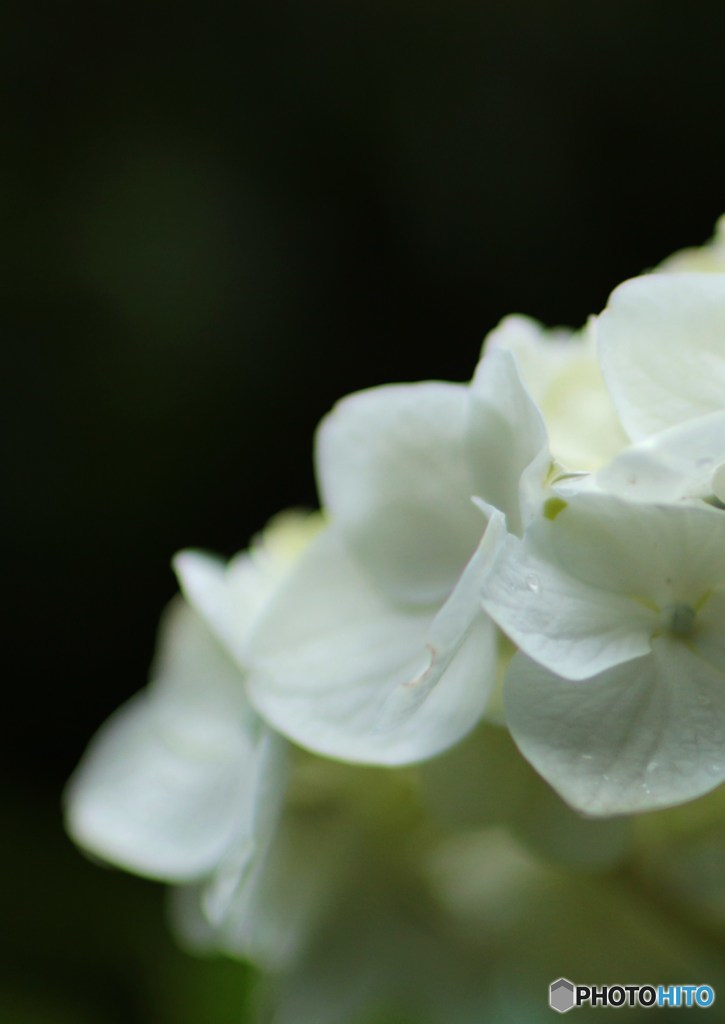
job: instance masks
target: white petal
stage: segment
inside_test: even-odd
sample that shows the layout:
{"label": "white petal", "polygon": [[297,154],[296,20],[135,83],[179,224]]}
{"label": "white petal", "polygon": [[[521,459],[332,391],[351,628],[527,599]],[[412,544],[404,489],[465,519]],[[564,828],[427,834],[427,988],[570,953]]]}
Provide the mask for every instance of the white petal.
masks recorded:
{"label": "white petal", "polygon": [[475,498],[474,503],[485,516],[487,521],[483,535],[477,548],[460,577],[452,593],[433,620],[428,635],[430,645],[439,655],[448,654],[453,651],[479,614],[479,598],[482,582],[507,535],[506,518],[501,511]]}
{"label": "white petal", "polygon": [[255,747],[254,756],[246,780],[245,799],[240,804],[236,832],[226,854],[216,868],[203,893],[203,903],[205,914],[211,923],[217,924],[225,918],[234,902],[240,899],[247,886],[252,885],[255,868],[267,858],[273,845],[276,841],[286,793],[289,770],[288,745],[280,735],[267,728],[262,728]]}
{"label": "white petal", "polygon": [[530,317],[514,314],[505,317],[487,336],[484,342],[484,352],[490,353],[495,349],[503,349],[515,354],[525,385],[540,408],[544,403],[548,390],[586,348],[582,336],[567,329],[549,329]]}
{"label": "white petal", "polygon": [[205,621],[180,597],[171,602],[161,619],[156,648],[150,672],[155,702],[167,722],[177,721],[181,730],[190,723],[197,738],[205,725],[209,730],[209,745],[213,746],[217,738],[223,743],[229,735],[234,743],[240,729],[249,736],[255,736],[260,723],[246,696],[243,672],[231,659]]}
{"label": "white petal", "polygon": [[[431,611],[398,608],[382,596],[333,529],[326,530],[312,544],[272,602],[251,642],[252,664],[248,683],[250,698],[262,715],[284,734],[313,751],[348,761],[390,764],[418,761],[448,747],[473,726],[483,710],[495,673],[495,648],[492,625],[482,615],[471,625],[477,609],[474,602],[453,603],[439,622]],[[398,698],[410,688],[410,703]],[[424,699],[417,699],[419,685]],[[462,587],[468,593],[468,577]]]}
{"label": "white petal", "polygon": [[481,522],[469,499],[475,492],[465,451],[470,395],[465,386],[432,382],[412,385],[384,386],[345,398],[322,423],[317,436],[317,468],[323,501],[367,571],[393,598],[418,604],[437,603],[447,595],[478,542]]}
{"label": "white petal", "polygon": [[604,313],[598,318],[596,329],[603,372],[624,426],[633,441],[695,417],[721,410],[725,402],[725,275],[693,274],[650,275],[627,282],[615,290]]}
{"label": "white petal", "polygon": [[659,610],[676,603],[697,604],[712,587],[725,582],[725,516],[708,505],[683,503],[674,505],[633,503],[605,494],[582,494],[570,502],[553,523],[539,523],[530,533],[530,546],[541,553],[548,544],[550,556],[560,568],[588,584],[636,599]]}
{"label": "white petal", "polygon": [[[243,717],[236,717],[241,689],[240,674],[212,639],[199,619],[186,607],[177,603],[166,617],[157,665],[161,674],[158,684],[132,698],[107,721],[92,741],[66,792],[68,831],[81,846],[107,861],[147,876],[174,881],[192,880],[214,870],[233,845],[239,858],[251,854],[257,834],[271,827],[258,803],[261,790],[257,767],[260,758],[269,766],[273,746],[275,759],[284,757],[282,740],[273,739],[247,706]],[[209,657],[209,644],[215,647],[215,657]]]}
{"label": "white petal", "polygon": [[233,563],[226,564],[219,558],[201,551],[185,550],[174,556],[173,565],[183,593],[192,606],[204,619],[222,643],[243,663],[246,655],[246,643],[249,630],[260,607],[267,597],[264,582],[247,552],[237,556]]}
{"label": "white petal", "polygon": [[473,380],[468,449],[472,467],[475,492],[506,515],[510,532],[521,533],[523,518],[528,518],[532,508],[540,506],[544,480],[550,467],[546,430],[540,413],[523,384],[513,354],[502,348],[495,347],[486,352],[477,369]]}
{"label": "white petal", "polygon": [[134,697],[113,715],[94,738],[67,791],[67,826],[75,842],[103,859],[134,872],[161,879],[177,881],[199,877],[213,868],[226,850],[236,830],[238,801],[244,797],[244,777],[249,768],[249,751],[227,748],[202,752],[160,726],[147,693]]}
{"label": "white petal", "polygon": [[[655,620],[649,609],[625,597],[582,582],[561,569],[551,558],[542,544],[532,544],[530,535],[525,544],[509,534],[500,550],[482,586],[482,606],[500,627],[529,656],[570,679],[581,679],[646,652],[649,648]],[[555,524],[540,524],[545,528]]]}
{"label": "white petal", "polygon": [[595,486],[607,492],[638,501],[675,501],[684,497],[707,497],[718,491],[713,475],[717,466],[725,460],[725,411],[719,411],[669,428],[626,448],[594,476],[593,482]]}
{"label": "white petal", "polygon": [[276,588],[304,549],[322,526],[321,514],[289,509],[276,515],[259,534],[252,539],[249,550],[238,553],[226,563],[219,558],[204,552],[190,549],[179,552],[173,559],[173,564],[182,592],[193,608],[205,621],[215,635],[244,668],[247,639],[257,617]]}
{"label": "white petal", "polygon": [[683,643],[662,639],[655,642],[652,654],[606,671],[591,680],[576,683],[559,678],[519,654],[513,659],[507,679],[506,704],[511,733],[523,754],[569,804],[590,815],[614,815],[674,805],[708,792],[725,780],[725,676],[691,653]]}
{"label": "white petal", "polygon": [[592,470],[607,461],[625,444],[626,440],[598,364],[590,329],[575,333],[560,329],[548,330],[535,321],[519,316],[509,316],[492,332],[485,341],[486,349],[503,348],[515,353],[525,385],[543,415],[553,456],[561,464],[573,470]]}

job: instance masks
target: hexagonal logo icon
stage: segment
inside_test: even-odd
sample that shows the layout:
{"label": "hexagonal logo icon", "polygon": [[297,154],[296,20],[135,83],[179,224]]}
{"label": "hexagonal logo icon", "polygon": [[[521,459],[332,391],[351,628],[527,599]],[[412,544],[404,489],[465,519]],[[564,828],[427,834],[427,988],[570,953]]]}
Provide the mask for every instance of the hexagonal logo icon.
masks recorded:
{"label": "hexagonal logo icon", "polygon": [[574,995],[574,984],[566,978],[560,978],[550,984],[549,1004],[551,1008],[560,1013],[564,1013],[573,1008],[575,1002]]}

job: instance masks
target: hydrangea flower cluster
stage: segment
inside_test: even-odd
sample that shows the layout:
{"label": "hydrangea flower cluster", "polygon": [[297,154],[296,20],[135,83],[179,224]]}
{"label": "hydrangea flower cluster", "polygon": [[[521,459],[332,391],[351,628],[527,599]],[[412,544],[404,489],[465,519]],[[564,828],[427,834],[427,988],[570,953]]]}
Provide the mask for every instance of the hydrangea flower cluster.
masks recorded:
{"label": "hydrangea flower cluster", "polygon": [[[632,843],[641,812],[683,804],[714,790],[725,778],[725,230],[722,221],[711,244],[671,256],[659,269],[618,286],[604,311],[579,331],[549,331],[526,317],[508,316],[488,337],[470,383],[428,382],[377,387],[346,397],[323,419],[314,445],[321,513],[284,513],[230,563],[191,549],[174,559],[181,592],[164,615],[150,685],[115,713],[94,739],[67,790],[67,827],[78,845],[110,864],[173,884],[172,916],[188,944],[250,959],[266,970],[277,1022],[362,1021],[364,1012],[393,1005],[421,1020],[471,1021],[494,1008],[500,1020],[537,1019],[541,1009],[518,985],[518,1005],[503,983],[511,950],[544,928],[547,912],[607,914],[593,879],[638,855],[654,878],[668,828],[644,830],[655,847]],[[640,920],[636,949],[659,965],[658,941],[643,942]],[[543,976],[562,974],[563,963],[539,956]],[[573,879],[561,867],[588,869]],[[627,936],[619,939],[626,970]]]}

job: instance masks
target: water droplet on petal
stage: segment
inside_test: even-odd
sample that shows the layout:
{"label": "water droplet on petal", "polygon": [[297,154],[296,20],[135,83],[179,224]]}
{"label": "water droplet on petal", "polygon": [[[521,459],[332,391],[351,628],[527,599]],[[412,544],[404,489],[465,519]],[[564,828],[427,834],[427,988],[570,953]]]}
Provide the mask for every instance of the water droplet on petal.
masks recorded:
{"label": "water droplet on petal", "polygon": [[584,753],[580,756],[582,760],[591,760],[593,759],[593,755],[588,753]]}
{"label": "water droplet on petal", "polygon": [[603,773],[602,776],[601,775],[603,781],[609,781],[609,775],[605,773]]}
{"label": "water droplet on petal", "polygon": [[650,774],[654,773],[660,766],[658,761],[652,760],[647,764],[646,769],[646,773]]}
{"label": "water droplet on petal", "polygon": [[528,573],[526,577],[526,584],[528,588],[534,593],[539,593],[540,587],[540,582],[538,576],[532,573]]}

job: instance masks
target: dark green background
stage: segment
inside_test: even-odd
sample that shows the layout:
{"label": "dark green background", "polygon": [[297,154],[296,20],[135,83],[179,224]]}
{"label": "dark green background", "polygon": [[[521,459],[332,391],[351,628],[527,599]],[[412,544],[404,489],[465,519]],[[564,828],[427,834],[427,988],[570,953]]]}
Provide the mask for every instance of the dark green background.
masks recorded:
{"label": "dark green background", "polygon": [[353,389],[391,380],[469,377],[483,336],[506,312],[521,311],[554,323],[577,323],[603,306],[610,288],[681,246],[704,241],[725,205],[725,6],[718,2],[431,2],[427,0],[278,0],[271,2],[140,8],[110,4],[36,4],[4,19],[0,42],[3,107],[0,211],[6,254],[0,284],[5,389],[6,633],[8,711],[2,751],[7,798],[2,857],[11,910],[1,939],[8,1022],[233,1022],[237,996],[219,997],[220,1012],[193,1002],[244,984],[236,970],[184,960],[166,938],[156,888],[89,867],[60,834],[59,791],[95,726],[145,680],[158,613],[175,588],[168,559],[189,543],[232,553],[281,506],[315,503],[309,444],[314,425],[335,399]]}

